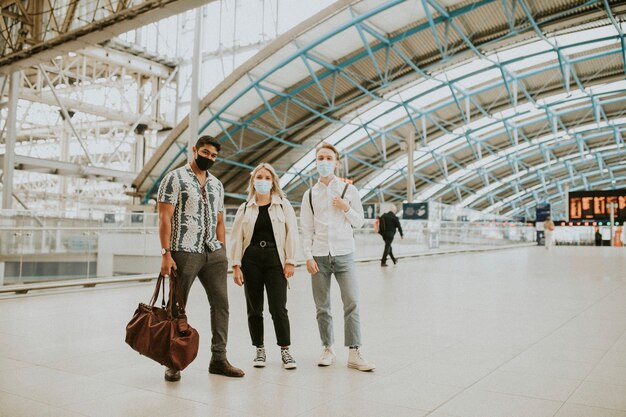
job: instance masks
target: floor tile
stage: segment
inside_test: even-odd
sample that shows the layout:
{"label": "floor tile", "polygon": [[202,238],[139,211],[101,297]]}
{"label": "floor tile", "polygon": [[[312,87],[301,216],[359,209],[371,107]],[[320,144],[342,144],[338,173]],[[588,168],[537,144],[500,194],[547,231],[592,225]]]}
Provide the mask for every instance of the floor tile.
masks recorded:
{"label": "floor tile", "polygon": [[541,375],[536,375],[502,371],[496,371],[483,379],[474,386],[476,389],[535,398],[559,401],[566,401],[582,382],[581,380],[557,378]]}
{"label": "floor tile", "polygon": [[0,391],[0,417],[57,417],[61,416],[66,417],[84,417],[83,415],[60,408],[55,407],[25,398]]}
{"label": "floor tile", "polygon": [[24,397],[55,406],[61,407],[76,403],[100,399],[117,394],[121,394],[128,391],[128,387],[107,382],[99,381],[89,378],[82,378],[78,380],[61,384],[40,384],[27,387],[20,390],[19,395]]}
{"label": "floor tile", "polygon": [[428,415],[428,411],[404,407],[396,405],[383,404],[363,399],[359,397],[348,397],[343,399],[330,402],[300,415],[297,417],[317,417],[321,416],[328,417],[378,417],[383,416],[406,417],[420,417]]}
{"label": "floor tile", "polygon": [[109,396],[95,400],[68,405],[63,408],[91,417],[111,417],[115,416],[134,417],[139,417],[152,416],[163,417],[175,415],[179,412],[196,407],[198,403],[179,399],[164,395],[141,390],[128,390],[127,392],[120,394]]}
{"label": "floor tile", "polygon": [[563,405],[563,406],[554,417],[626,417],[626,411],[612,410],[603,408],[591,407],[577,404],[567,403]]}
{"label": "floor tile", "polygon": [[601,407],[619,410],[626,411],[626,386],[621,386],[602,383],[589,381],[585,381],[576,391],[571,397],[568,402],[596,407]]}
{"label": "floor tile", "polygon": [[406,380],[384,381],[372,384],[366,388],[357,392],[356,396],[360,398],[385,404],[396,405],[423,410],[433,410],[463,390],[458,387],[448,386],[422,382],[411,381],[408,377]]}
{"label": "floor tile", "polygon": [[461,417],[552,417],[562,404],[562,402],[545,400],[505,394],[484,391],[476,389],[472,389],[464,392],[441,407],[438,411]]}
{"label": "floor tile", "polygon": [[594,369],[585,380],[591,381],[617,385],[622,385],[626,386],[626,367],[622,366],[616,366],[604,364],[601,364]]}

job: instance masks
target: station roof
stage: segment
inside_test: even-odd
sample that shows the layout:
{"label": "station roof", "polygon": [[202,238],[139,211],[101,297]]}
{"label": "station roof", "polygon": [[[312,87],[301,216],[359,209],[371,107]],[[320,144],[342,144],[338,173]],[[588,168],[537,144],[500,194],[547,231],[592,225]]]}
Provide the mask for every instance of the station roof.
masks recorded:
{"label": "station roof", "polygon": [[[567,190],[624,188],[626,181],[623,134],[626,129],[626,92],[623,18],[626,4],[609,1],[538,0],[464,1],[340,0],[281,36],[230,75],[201,101],[198,133],[216,136],[224,146],[212,171],[223,182],[231,204],[244,198],[250,170],[261,162],[270,162],[281,175],[281,183],[290,201],[299,202],[304,191],[315,181],[314,147],[324,140],[336,145],[344,155],[340,175],[351,180],[359,187],[364,202],[401,201],[407,198],[407,177],[413,176],[415,201],[430,200],[508,215],[530,215],[529,208],[538,202],[562,203]],[[133,183],[137,193],[147,199],[153,196],[163,175],[186,161],[189,130],[186,118],[170,134]],[[409,165],[407,142],[415,140],[415,148]]]}

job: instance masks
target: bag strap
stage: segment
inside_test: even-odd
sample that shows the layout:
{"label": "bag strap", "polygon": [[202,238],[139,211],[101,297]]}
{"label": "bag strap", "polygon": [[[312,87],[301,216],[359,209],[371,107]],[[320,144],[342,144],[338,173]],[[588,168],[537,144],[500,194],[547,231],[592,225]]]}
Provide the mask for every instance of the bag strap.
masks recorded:
{"label": "bag strap", "polygon": [[164,309],[166,305],[165,300],[165,279],[164,275],[160,274],[159,274],[150,302],[149,306],[154,306],[158,298],[161,287],[162,287],[162,300],[161,304]]}
{"label": "bag strap", "polygon": [[[312,186],[308,191],[308,198],[311,210],[313,215],[314,215],[314,211],[312,199]],[[343,199],[347,191],[349,185],[350,184],[346,183],[342,192],[341,197]]]}
{"label": "bag strap", "polygon": [[[174,306],[172,306],[172,302],[175,294],[182,294],[180,287],[180,283],[176,273],[173,269],[170,275],[169,286],[169,297],[166,308],[168,312],[168,316],[172,318],[172,313]],[[176,297],[176,308],[178,317],[185,315],[185,306],[182,301],[181,297]]]}

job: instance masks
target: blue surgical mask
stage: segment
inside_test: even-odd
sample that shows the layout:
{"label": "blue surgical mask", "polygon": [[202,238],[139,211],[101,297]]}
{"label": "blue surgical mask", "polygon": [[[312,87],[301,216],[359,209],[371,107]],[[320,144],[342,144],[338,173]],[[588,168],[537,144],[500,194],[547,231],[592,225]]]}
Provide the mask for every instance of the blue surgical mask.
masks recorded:
{"label": "blue surgical mask", "polygon": [[255,179],[254,182],[254,187],[257,193],[258,193],[262,195],[270,193],[270,192],[272,188],[272,181],[268,180],[263,180]]}
{"label": "blue surgical mask", "polygon": [[321,177],[327,177],[331,175],[334,171],[335,163],[334,161],[321,161],[317,163],[317,171]]}

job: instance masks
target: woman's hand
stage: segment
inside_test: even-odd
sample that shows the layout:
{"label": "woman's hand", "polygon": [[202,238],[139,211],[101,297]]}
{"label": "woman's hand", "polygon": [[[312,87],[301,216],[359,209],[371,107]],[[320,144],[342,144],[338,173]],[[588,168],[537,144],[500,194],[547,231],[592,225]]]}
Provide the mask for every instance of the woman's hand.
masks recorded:
{"label": "woman's hand", "polygon": [[168,251],[166,254],[162,256],[162,261],[160,271],[162,275],[170,275],[172,270],[176,270],[177,268],[176,264],[171,255]]}
{"label": "woman's hand", "polygon": [[244,279],[243,274],[239,265],[235,265],[237,266],[233,266],[233,277],[234,281],[238,286],[242,286],[244,282]]}
{"label": "woman's hand", "polygon": [[319,268],[315,260],[314,259],[310,259],[306,261],[307,270],[310,274],[314,274],[318,272],[319,272]]}
{"label": "woman's hand", "polygon": [[285,264],[284,271],[284,275],[286,279],[287,279],[291,278],[294,274],[294,270],[295,268],[293,264]]}

